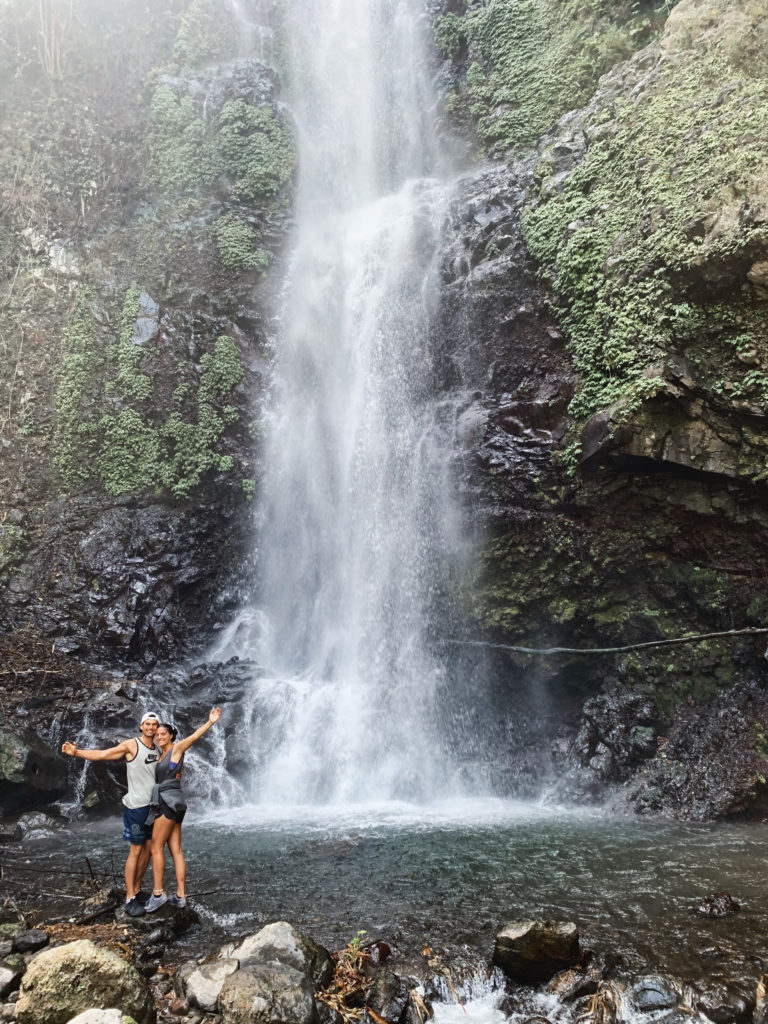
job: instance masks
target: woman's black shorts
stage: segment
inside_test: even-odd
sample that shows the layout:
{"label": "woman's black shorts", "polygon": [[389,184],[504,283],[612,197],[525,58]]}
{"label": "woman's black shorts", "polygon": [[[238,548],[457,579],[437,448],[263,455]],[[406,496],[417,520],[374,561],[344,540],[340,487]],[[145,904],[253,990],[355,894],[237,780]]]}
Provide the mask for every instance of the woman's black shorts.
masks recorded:
{"label": "woman's black shorts", "polygon": [[181,808],[174,812],[160,797],[158,816],[163,816],[177,823],[181,823],[183,820],[186,813],[186,807]]}

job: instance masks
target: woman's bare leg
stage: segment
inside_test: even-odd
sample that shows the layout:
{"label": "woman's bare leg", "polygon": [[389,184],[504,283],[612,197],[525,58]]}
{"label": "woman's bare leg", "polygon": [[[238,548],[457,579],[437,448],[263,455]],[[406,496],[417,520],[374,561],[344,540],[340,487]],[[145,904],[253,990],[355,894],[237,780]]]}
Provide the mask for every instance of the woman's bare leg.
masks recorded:
{"label": "woman's bare leg", "polygon": [[164,848],[175,824],[172,820],[160,815],[154,820],[152,836],[152,861],[154,892],[159,895],[163,891],[164,885],[165,855]]}
{"label": "woman's bare leg", "polygon": [[181,841],[182,837],[182,827],[181,823],[174,823],[172,830],[168,839],[168,846],[173,860],[176,877],[177,893],[178,897],[185,897],[186,871],[186,861],[182,849]]}

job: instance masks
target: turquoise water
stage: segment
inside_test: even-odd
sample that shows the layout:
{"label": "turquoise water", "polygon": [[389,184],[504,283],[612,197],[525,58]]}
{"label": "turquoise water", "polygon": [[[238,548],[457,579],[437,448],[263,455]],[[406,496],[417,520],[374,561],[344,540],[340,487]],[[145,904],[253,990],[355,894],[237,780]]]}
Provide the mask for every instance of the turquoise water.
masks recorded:
{"label": "turquoise water", "polygon": [[[532,917],[577,919],[584,944],[598,951],[619,953],[632,973],[661,969],[691,981],[711,973],[713,959],[736,974],[759,977],[766,932],[765,856],[768,849],[768,827],[761,824],[679,825],[629,821],[496,801],[418,807],[400,804],[283,811],[261,807],[228,808],[191,816],[183,828],[190,889],[205,926],[203,938],[208,945],[278,919],[288,919],[331,948],[341,948],[362,929],[372,938],[383,937],[408,954],[418,954],[422,944],[483,963],[490,955],[496,930],[508,920]],[[74,826],[62,837],[27,842],[3,859],[7,877],[20,856],[39,869],[62,864],[82,865],[85,854],[98,870],[114,864],[120,874],[124,853],[116,821]],[[725,890],[743,905],[740,913],[721,920],[708,920],[691,913],[700,897]]]}

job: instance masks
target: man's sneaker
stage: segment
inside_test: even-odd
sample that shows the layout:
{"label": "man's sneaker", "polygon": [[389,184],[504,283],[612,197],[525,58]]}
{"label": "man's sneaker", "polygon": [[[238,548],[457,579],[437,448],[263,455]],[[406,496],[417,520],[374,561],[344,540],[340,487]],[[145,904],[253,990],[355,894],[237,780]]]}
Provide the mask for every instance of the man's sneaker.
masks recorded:
{"label": "man's sneaker", "polygon": [[168,897],[168,902],[173,905],[177,907],[182,908],[186,907],[187,903],[186,897],[183,897],[176,894],[173,894]]}
{"label": "man's sneaker", "polygon": [[158,896],[153,893],[149,898],[144,908],[147,913],[152,913],[168,902],[168,897],[164,891],[162,894]]}
{"label": "man's sneaker", "polygon": [[148,901],[150,897],[149,894],[145,893],[140,890],[135,895],[133,898],[139,905],[145,906]]}
{"label": "man's sneaker", "polygon": [[124,906],[125,912],[132,917],[137,917],[145,914],[145,907],[138,903],[135,897],[125,903]]}

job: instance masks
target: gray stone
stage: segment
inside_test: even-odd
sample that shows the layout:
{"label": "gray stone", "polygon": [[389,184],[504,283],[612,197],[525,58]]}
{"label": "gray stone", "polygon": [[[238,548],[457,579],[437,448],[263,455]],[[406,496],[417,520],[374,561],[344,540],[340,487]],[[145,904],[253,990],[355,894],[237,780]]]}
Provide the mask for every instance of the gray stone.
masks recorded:
{"label": "gray stone", "polygon": [[207,1012],[217,1012],[219,995],[227,977],[235,972],[241,966],[236,958],[218,960],[199,966],[193,971],[185,974],[182,982],[184,994],[190,1005]]}
{"label": "gray stone", "polygon": [[227,955],[238,959],[242,969],[249,969],[252,965],[275,963],[287,965],[308,975],[315,986],[322,987],[330,980],[332,965],[329,952],[286,921],[282,921],[267,925],[256,934],[248,937],[238,946],[234,947]]}
{"label": "gray stone", "polygon": [[219,1007],[223,1024],[315,1024],[319,1021],[311,982],[307,974],[284,964],[269,965],[255,965],[247,970],[239,970],[228,976],[224,982],[219,997]]}

